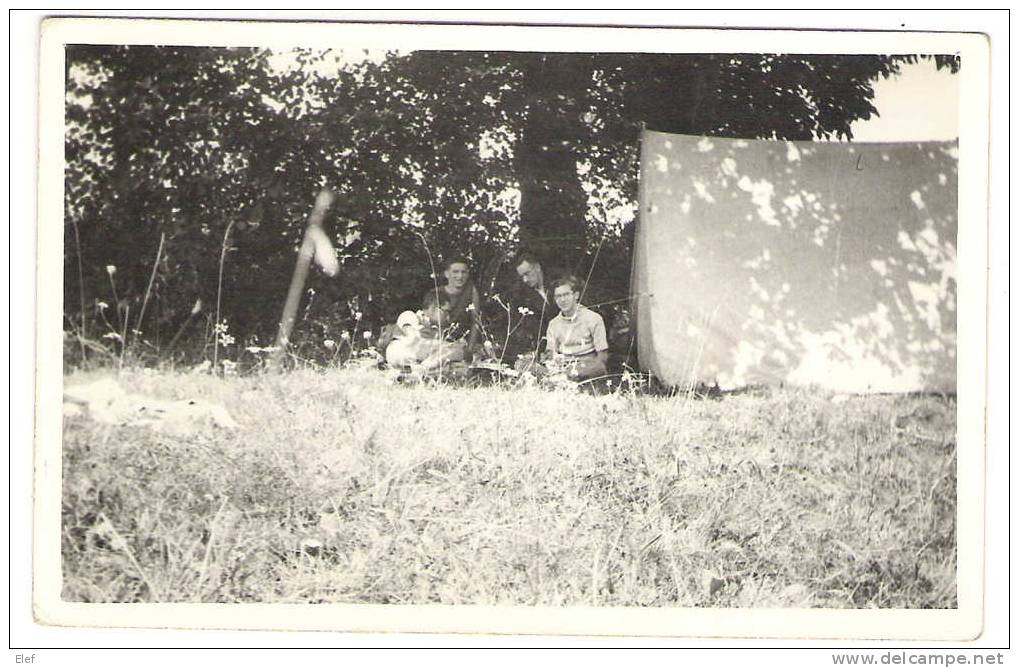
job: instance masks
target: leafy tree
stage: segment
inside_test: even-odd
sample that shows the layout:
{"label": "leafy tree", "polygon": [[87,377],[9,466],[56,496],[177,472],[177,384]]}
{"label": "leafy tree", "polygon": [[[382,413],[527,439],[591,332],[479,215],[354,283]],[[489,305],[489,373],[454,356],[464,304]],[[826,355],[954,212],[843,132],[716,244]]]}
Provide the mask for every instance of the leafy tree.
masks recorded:
{"label": "leafy tree", "polygon": [[[145,290],[161,233],[167,236],[151,310],[140,327],[156,346],[187,321],[196,298],[212,305],[219,292],[219,263],[226,238],[222,311],[235,335],[271,339],[306,217],[317,189],[329,185],[339,196],[328,222],[342,267],[339,280],[313,279],[299,336],[325,338],[353,328],[355,313],[364,312],[363,326],[375,329],[402,309],[417,306],[440,256],[470,254],[484,292],[496,281],[513,280],[507,257],[523,244],[565,269],[592,276],[592,302],[625,299],[629,274],[630,235],[636,197],[637,147],[640,127],[691,134],[792,139],[851,138],[851,122],[874,114],[872,81],[894,73],[910,57],[731,54],[572,54],[497,52],[416,52],[356,63],[330,51],[295,50],[292,66],[282,66],[268,50],[176,47],[72,46],[67,48],[65,310],[72,324],[82,301],[111,295],[105,265],[115,265],[119,293],[134,314]],[[958,69],[958,59],[937,56],[938,66]]]}
{"label": "leafy tree", "polygon": [[[197,299],[213,303],[219,246],[228,225],[254,206],[257,191],[273,191],[266,166],[279,145],[261,142],[262,136],[281,137],[301,130],[272,115],[261,99],[261,90],[268,87],[269,72],[263,55],[253,50],[82,46],[67,48],[69,102],[67,106],[65,217],[80,232],[82,259],[90,295],[111,295],[102,267],[114,265],[120,294],[137,300],[144,290],[161,232],[168,240],[156,290],[157,299],[166,306],[158,316],[170,323],[183,317]],[[278,243],[269,245],[259,262],[271,262],[280,249]]]}

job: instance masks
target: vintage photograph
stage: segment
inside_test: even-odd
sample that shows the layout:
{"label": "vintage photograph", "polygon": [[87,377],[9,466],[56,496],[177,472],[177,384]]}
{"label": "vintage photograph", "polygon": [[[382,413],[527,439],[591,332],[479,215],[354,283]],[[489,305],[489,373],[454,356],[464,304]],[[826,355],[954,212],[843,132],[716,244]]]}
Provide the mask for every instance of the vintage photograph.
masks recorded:
{"label": "vintage photograph", "polygon": [[897,52],[648,50],[630,36],[602,51],[596,34],[579,48],[429,47],[398,41],[233,45],[137,40],[122,20],[123,42],[83,39],[59,44],[63,76],[62,416],[59,477],[59,600],[66,603],[346,604],[560,608],[955,610],[959,609],[958,365],[960,197],[960,80],[970,64],[956,49]]}

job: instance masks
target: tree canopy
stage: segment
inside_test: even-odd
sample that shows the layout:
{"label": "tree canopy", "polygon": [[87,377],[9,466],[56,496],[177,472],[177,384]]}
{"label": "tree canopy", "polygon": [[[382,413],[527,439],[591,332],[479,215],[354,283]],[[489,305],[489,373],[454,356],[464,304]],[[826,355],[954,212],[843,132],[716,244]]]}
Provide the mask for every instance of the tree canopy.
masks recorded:
{"label": "tree canopy", "polygon": [[[592,293],[605,302],[627,297],[631,233],[635,212],[638,141],[640,128],[709,136],[790,139],[852,139],[851,123],[874,115],[874,81],[897,72],[911,57],[748,54],[634,54],[422,51],[361,60],[333,51],[295,50],[286,64],[269,50],[155,46],[69,46],[66,51],[65,312],[69,322],[81,322],[79,309],[95,316],[94,303],[112,297],[106,267],[115,265],[118,295],[126,306],[142,301],[162,234],[166,239],[153,291],[154,305],[139,328],[156,347],[189,320],[195,301],[216,302],[221,256],[225,257],[221,301],[232,331],[244,340],[271,340],[305,220],[318,188],[332,187],[338,199],[326,222],[342,265],[338,279],[313,278],[297,333],[309,340],[331,338],[354,327],[357,312],[370,329],[416,303],[430,284],[435,258],[457,254],[469,255],[483,292],[501,288],[512,269],[505,260],[522,246],[591,280]],[[937,56],[938,67],[959,68],[958,59]]]}

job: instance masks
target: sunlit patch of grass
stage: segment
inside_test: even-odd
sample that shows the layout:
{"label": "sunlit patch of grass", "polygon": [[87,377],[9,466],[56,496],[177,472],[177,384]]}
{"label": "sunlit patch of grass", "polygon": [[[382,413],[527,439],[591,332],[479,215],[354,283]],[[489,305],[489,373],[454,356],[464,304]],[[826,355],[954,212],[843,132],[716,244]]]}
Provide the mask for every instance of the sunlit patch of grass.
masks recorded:
{"label": "sunlit patch of grass", "polygon": [[821,607],[955,607],[955,400],[928,396],[869,396],[834,402],[822,392],[779,390],[704,400],[619,393],[602,396],[525,387],[458,388],[440,385],[399,386],[373,370],[342,370],[228,378],[160,372],[125,372],[119,382],[132,391],[168,399],[192,397],[224,404],[242,427],[234,431],[202,429],[187,439],[138,427],[99,425],[84,417],[65,418],[63,509],[64,599],[92,601],[149,601],[447,603],[557,605]]}

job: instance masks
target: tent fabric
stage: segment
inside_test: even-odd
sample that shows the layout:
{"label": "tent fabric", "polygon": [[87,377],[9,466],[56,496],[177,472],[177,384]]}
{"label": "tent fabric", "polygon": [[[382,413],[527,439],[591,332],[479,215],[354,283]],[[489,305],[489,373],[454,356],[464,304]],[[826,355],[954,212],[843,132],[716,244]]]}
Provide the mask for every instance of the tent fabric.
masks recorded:
{"label": "tent fabric", "polygon": [[956,391],[957,142],[891,143],[849,143],[722,139],[644,131],[641,146],[639,210],[631,284],[640,365],[669,386],[719,385],[722,389],[779,384],[819,387],[841,392]]}

